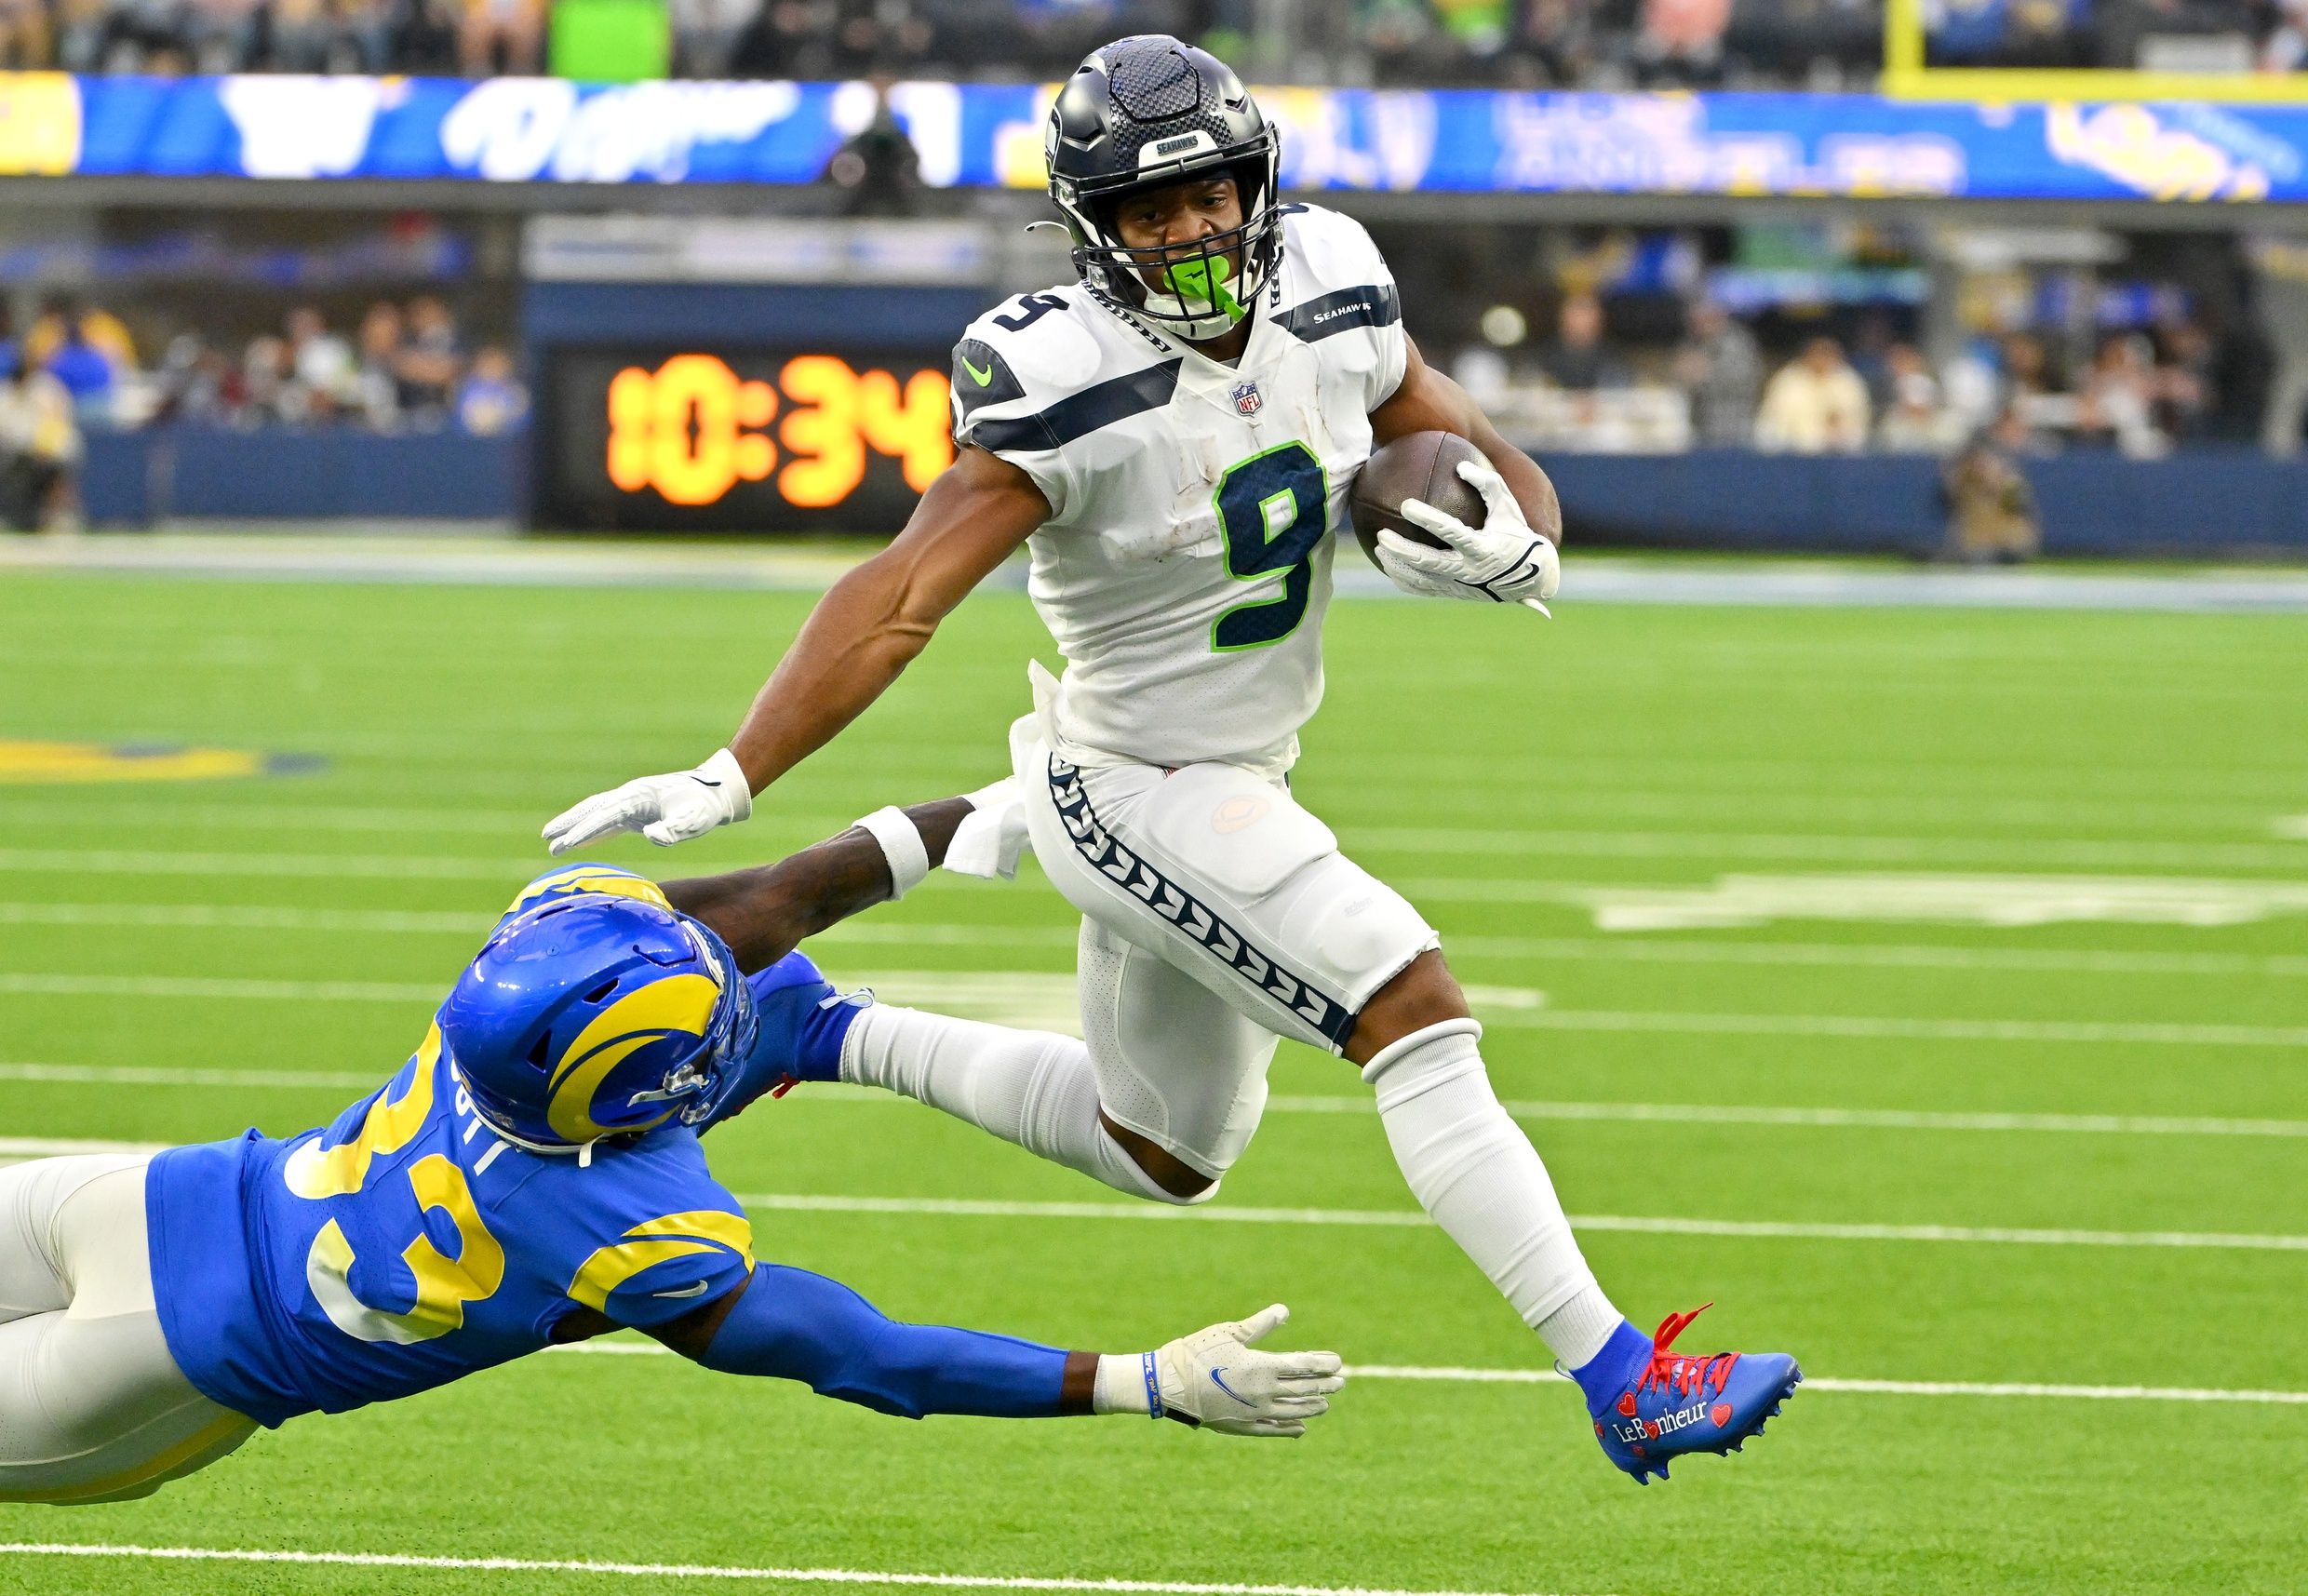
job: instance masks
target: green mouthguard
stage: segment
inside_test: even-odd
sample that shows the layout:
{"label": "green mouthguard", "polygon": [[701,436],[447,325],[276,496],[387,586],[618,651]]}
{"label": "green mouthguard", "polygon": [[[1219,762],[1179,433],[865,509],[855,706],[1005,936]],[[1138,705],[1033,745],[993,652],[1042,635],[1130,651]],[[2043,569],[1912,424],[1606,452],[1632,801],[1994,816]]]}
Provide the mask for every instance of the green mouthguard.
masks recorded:
{"label": "green mouthguard", "polygon": [[1225,285],[1231,270],[1223,257],[1200,259],[1173,265],[1167,268],[1166,276],[1171,288],[1183,298],[1188,296],[1199,298],[1218,309],[1231,320],[1239,322],[1247,313]]}

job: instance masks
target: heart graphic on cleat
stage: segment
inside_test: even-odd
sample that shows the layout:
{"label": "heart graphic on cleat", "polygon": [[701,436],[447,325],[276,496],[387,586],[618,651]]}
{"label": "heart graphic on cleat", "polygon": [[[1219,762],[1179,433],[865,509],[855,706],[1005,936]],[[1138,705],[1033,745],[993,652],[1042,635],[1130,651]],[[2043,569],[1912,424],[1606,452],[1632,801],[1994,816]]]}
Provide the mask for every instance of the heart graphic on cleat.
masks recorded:
{"label": "heart graphic on cleat", "polygon": [[1618,1411],[1623,1416],[1633,1417],[1637,1410],[1637,1399],[1631,1391],[1621,1395],[1617,1405]]}
{"label": "heart graphic on cleat", "polygon": [[1718,1428],[1727,1427],[1733,1415],[1733,1409],[1729,1403],[1716,1403],[1711,1410],[1711,1417]]}

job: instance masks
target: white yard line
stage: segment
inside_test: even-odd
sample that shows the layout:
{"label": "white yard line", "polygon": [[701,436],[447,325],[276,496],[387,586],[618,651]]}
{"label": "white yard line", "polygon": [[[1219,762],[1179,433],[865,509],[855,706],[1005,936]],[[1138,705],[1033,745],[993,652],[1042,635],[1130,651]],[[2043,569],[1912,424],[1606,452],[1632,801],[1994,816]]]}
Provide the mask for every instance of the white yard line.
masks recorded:
{"label": "white yard line", "polygon": [[[1922,1397],[1970,1396],[2100,1401],[2152,1401],[2308,1406],[2308,1390],[2241,1389],[2007,1382],[1915,1381],[1805,1376],[1803,1391]],[[1354,1380],[1398,1380],[1445,1383],[1569,1385],[1568,1377],[1550,1369],[1348,1364],[1344,1372]],[[597,1340],[548,1348],[555,1353],[656,1356],[671,1355],[672,1349],[653,1341]]]}
{"label": "white yard line", "polygon": [[405,1002],[436,1003],[442,996],[438,985],[351,981],[330,982],[204,977],[101,975],[34,972],[0,972],[0,995],[307,1001]]}
{"label": "white yard line", "polygon": [[527,876],[542,874],[551,864],[541,854],[533,859],[511,855],[493,858],[405,854],[360,854],[329,852],[114,850],[57,850],[0,848],[0,871],[253,877],[400,878],[504,881],[517,884]]}
{"label": "white yard line", "polygon": [[219,1087],[370,1092],[378,1088],[391,1072],[315,1071],[127,1066],[100,1066],[24,1062],[0,1062],[0,1080],[81,1084],[180,1086],[211,1089]]}
{"label": "white yard line", "polygon": [[29,902],[0,902],[0,924],[138,928],[441,934],[478,939],[494,922],[493,916],[466,912],[344,910],[215,904],[125,904]]}
{"label": "white yard line", "polygon": [[1551,861],[1603,858],[1782,860],[1877,865],[1943,864],[1993,862],[2038,868],[2065,865],[2096,868],[2298,868],[2308,862],[2298,846],[2045,838],[1912,837],[1843,834],[1591,830],[1524,830],[1458,827],[1348,827],[1343,839],[1349,850]]}
{"label": "white yard line", "polygon": [[[1867,865],[1950,865],[2136,870],[2295,869],[2308,864],[2308,850],[2288,843],[2202,843],[2120,839],[1936,837],[1801,833],[1571,830],[1361,826],[1348,828],[1344,840],[1349,852],[1516,859],[1557,869],[1563,862],[1604,859],[1799,862]],[[398,865],[460,867],[490,861],[417,854],[378,856],[310,852],[29,849],[0,850],[0,867],[98,871],[138,868],[186,874],[221,870],[256,875],[321,874],[321,862],[353,861],[345,873],[371,874],[379,858]],[[1491,874],[1420,880],[1413,896],[1462,897],[1477,887],[1523,890],[1538,901],[1551,901],[1544,883],[1500,882]],[[509,843],[533,840],[534,826],[528,823],[493,832]],[[530,856],[508,854],[504,867],[517,870]],[[413,823],[409,827],[342,827],[350,830],[424,830]],[[842,824],[833,819],[822,828],[831,832]],[[540,847],[536,867],[546,865]]]}
{"label": "white yard line", "polygon": [[0,1542],[0,1556],[34,1556],[402,1569],[415,1571],[570,1574],[580,1576],[761,1581],[780,1584],[1113,1593],[1117,1596],[1496,1596],[1493,1592],[1415,1591],[1314,1585],[1220,1583],[1119,1578],[997,1576],[847,1569],[664,1563],[485,1556],[450,1556],[269,1549],[264,1549],[87,1543]]}
{"label": "white yard line", "polygon": [[[1668,940],[1624,936],[1568,938],[1453,934],[1445,940],[1449,952],[1466,958],[1676,964],[1896,968],[1993,972],[2308,977],[2308,957],[2297,956],[1915,945]],[[476,913],[302,908],[284,905],[0,901],[0,923],[478,936],[493,923],[493,916]],[[991,946],[1071,949],[1078,934],[1072,926],[850,920],[812,938],[809,946],[864,944],[905,946]]]}
{"label": "white yard line", "polygon": [[[1757,1221],[1686,1217],[1577,1214],[1570,1222],[1580,1230],[1767,1240],[1925,1242],[2161,1249],[2204,1249],[2308,1253],[2308,1235]],[[746,1207],[762,1210],[973,1217],[1257,1224],[1316,1227],[1428,1228],[1432,1223],[1421,1211],[1216,1206],[1178,1207],[1161,1204],[904,1198],[815,1194],[747,1193],[738,1197]]]}
{"label": "white yard line", "polygon": [[2206,1024],[1937,1019],[1865,1016],[1751,1013],[1701,1013],[1539,1009],[1481,1015],[1491,1026],[1610,1032],[1840,1037],[1844,1038],[2029,1042],[2167,1044],[2198,1047],[2308,1047],[2308,1026],[2256,1026]]}
{"label": "white yard line", "polygon": [[[1922,1242],[2129,1248],[2308,1252],[2308,1235],[1760,1221],[1689,1217],[1685,1216],[1571,1215],[1573,1226],[1587,1231],[1703,1236],[1753,1240]],[[947,1217],[1258,1224],[1333,1227],[1429,1228],[1432,1221],[1421,1211],[1214,1206],[1182,1207],[1101,1201],[1034,1201],[968,1199],[894,1198],[845,1194],[745,1193],[738,1200],[749,1208],[766,1211],[871,1214]],[[23,1159],[98,1152],[158,1152],[166,1144],[79,1139],[0,1137],[0,1159]]]}
{"label": "white yard line", "polygon": [[[1913,1110],[1791,1106],[1510,1100],[1503,1105],[1516,1119],[1541,1121],[1720,1124],[1788,1128],[2308,1139],[2308,1120],[2243,1118]],[[0,1080],[41,1083],[144,1085],[368,1092],[384,1078],[376,1072],[92,1065],[0,1061]],[[1375,1101],[1368,1095],[1279,1094],[1268,1098],[1265,1113],[1364,1116],[1375,1113]],[[812,1083],[793,1102],[840,1106],[915,1106],[911,1099],[879,1090],[832,1083]]]}
{"label": "white yard line", "polygon": [[[2087,1114],[1941,1111],[1816,1107],[1515,1100],[1503,1105],[1515,1119],[1541,1120],[1651,1122],[1895,1130],[2308,1138],[2308,1120]],[[1267,1113],[1371,1114],[1376,1111],[1372,1096],[1284,1094],[1268,1097]]]}
{"label": "white yard line", "polygon": [[[1542,995],[1522,987],[1470,986],[1468,991],[1486,1024],[1500,1027],[1609,1032],[1830,1037],[1869,1039],[2284,1048],[2308,1047],[2308,1027],[2157,1023],[1935,1019],[1879,1016],[1558,1010],[1545,1007]],[[436,986],[411,983],[0,972],[0,995],[432,1003],[439,998]],[[1072,975],[1016,971],[837,971],[842,984],[872,986],[889,1000],[968,1007],[973,1016],[1047,1028],[1069,1028],[1073,1023]]]}

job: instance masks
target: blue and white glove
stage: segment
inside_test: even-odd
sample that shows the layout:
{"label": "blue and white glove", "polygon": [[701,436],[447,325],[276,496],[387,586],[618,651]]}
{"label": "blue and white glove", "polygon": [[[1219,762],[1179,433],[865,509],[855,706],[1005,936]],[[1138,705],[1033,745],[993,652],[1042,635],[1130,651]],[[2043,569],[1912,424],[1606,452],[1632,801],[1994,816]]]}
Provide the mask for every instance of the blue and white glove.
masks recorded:
{"label": "blue and white glove", "polygon": [[725,747],[695,770],[637,779],[582,801],[546,823],[542,833],[553,854],[561,855],[621,831],[638,831],[651,842],[664,847],[690,840],[721,825],[745,820],[752,811],[752,795],[747,778],[731,752]]}
{"label": "blue and white glove", "polygon": [[1472,527],[1416,499],[1404,500],[1401,507],[1403,517],[1442,540],[1448,546],[1439,549],[1416,543],[1388,528],[1378,533],[1377,563],[1401,590],[1416,596],[1520,604],[1550,616],[1545,601],[1556,594],[1560,572],[1555,546],[1531,528],[1521,506],[1500,475],[1487,464],[1468,461],[1457,465],[1458,476],[1481,493],[1487,510],[1483,526]]}
{"label": "blue and white glove", "polygon": [[1308,1420],[1322,1415],[1345,1382],[1340,1357],[1329,1351],[1261,1352],[1250,1346],[1288,1321],[1288,1308],[1278,1303],[1247,1320],[1217,1324],[1140,1355],[1101,1357],[1095,1388],[1095,1411],[1173,1418],[1222,1434],[1284,1438],[1303,1435]]}

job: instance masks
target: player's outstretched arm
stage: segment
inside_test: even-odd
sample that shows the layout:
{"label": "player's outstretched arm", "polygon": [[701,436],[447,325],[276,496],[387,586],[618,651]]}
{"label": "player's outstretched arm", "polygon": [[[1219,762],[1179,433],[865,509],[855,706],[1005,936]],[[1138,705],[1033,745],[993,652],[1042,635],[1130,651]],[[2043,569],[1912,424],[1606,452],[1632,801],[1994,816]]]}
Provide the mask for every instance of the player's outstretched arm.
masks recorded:
{"label": "player's outstretched arm", "polygon": [[887,547],[843,576],[824,595],[753,704],[731,744],[692,771],[639,779],[581,802],[547,823],[543,833],[553,853],[561,854],[619,831],[637,830],[652,842],[668,846],[750,815],[753,796],[824,744],[873,703],[922,650],[943,618],[1049,516],[1049,504],[1027,473],[981,449],[967,447],[926,491],[902,533]]}
{"label": "player's outstretched arm", "polygon": [[[885,846],[862,825],[853,826],[772,865],[712,876],[665,881],[660,886],[672,908],[703,921],[729,945],[742,970],[749,972],[771,966],[808,938],[898,894]],[[900,811],[919,838],[924,871],[942,863],[954,834],[973,807],[971,798],[954,798],[909,807]]]}
{"label": "player's outstretched arm", "polygon": [[1250,1345],[1287,1321],[1288,1310],[1278,1304],[1245,1321],[1219,1324],[1143,1354],[1115,1355],[1066,1350],[983,1332],[892,1321],[850,1288],[808,1271],[762,1263],[746,1281],[705,1308],[650,1334],[707,1367],[724,1372],[801,1380],[818,1393],[914,1419],[936,1413],[1006,1417],[1115,1414],[1171,1418],[1227,1434],[1285,1438],[1301,1434],[1345,1382],[1337,1355],[1320,1351],[1267,1353]]}

